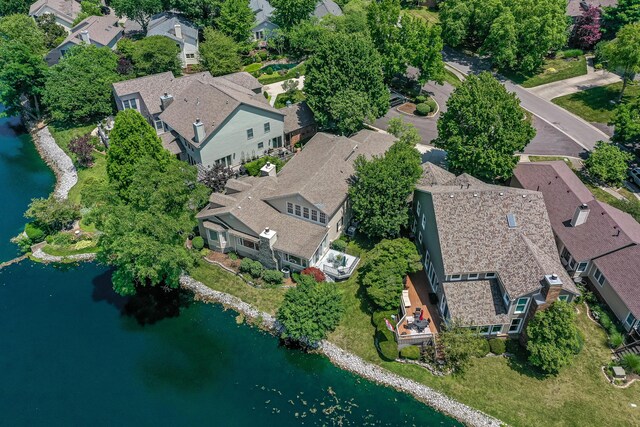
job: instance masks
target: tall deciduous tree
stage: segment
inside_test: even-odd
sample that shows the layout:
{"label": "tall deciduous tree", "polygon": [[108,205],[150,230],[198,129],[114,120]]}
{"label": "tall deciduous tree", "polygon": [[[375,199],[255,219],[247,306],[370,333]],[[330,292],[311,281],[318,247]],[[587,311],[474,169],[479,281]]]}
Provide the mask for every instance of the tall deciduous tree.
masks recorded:
{"label": "tall deciduous tree", "polygon": [[34,19],[26,15],[11,15],[0,18],[0,43],[15,42],[21,43],[28,47],[31,52],[44,54],[46,52],[44,35],[43,31],[39,28]]}
{"label": "tall deciduous tree", "polygon": [[130,178],[129,196],[126,200],[119,197],[114,187],[105,196],[109,203],[98,203],[94,217],[97,225],[103,233],[99,240],[99,259],[116,268],[111,280],[115,291],[123,295],[133,295],[139,287],[156,286],[179,287],[179,276],[195,263],[195,259],[184,246],[185,239],[195,225],[194,214],[206,199],[204,187],[196,183],[197,172],[194,167],[173,158],[163,162],[151,157],[142,157]]}
{"label": "tall deciduous tree", "polygon": [[504,86],[489,73],[485,72],[477,76],[470,75],[453,93],[447,102],[447,110],[438,121],[438,137],[434,141],[436,146],[447,151],[447,160],[450,170],[456,173],[465,172],[487,181],[504,180],[510,178],[517,163],[516,152],[522,151],[535,135],[535,130],[527,118],[518,98],[512,93],[507,92]]}
{"label": "tall deciduous tree", "polygon": [[134,43],[131,52],[130,58],[132,62],[135,73],[139,76],[143,76],[170,71],[176,76],[182,75],[182,65],[178,56],[181,51],[174,41],[167,37],[159,35],[144,38]]}
{"label": "tall deciduous tree", "polygon": [[170,6],[164,9],[173,9],[182,12],[189,19],[202,27],[211,26],[215,17],[219,15],[220,4],[220,0],[170,0],[169,2]]}
{"label": "tall deciduous tree", "polygon": [[633,78],[636,73],[640,73],[640,22],[633,24],[629,24],[623,27],[616,35],[615,39],[602,45],[599,49],[600,54],[604,60],[606,68],[612,71],[622,72],[623,84],[619,97],[621,101],[629,81]]}
{"label": "tall deciduous tree", "polygon": [[441,346],[446,367],[457,373],[463,373],[468,367],[472,356],[479,352],[483,339],[475,332],[466,325],[462,324],[455,319],[447,324],[439,335],[438,340],[439,345]]}
{"label": "tall deciduous tree", "polygon": [[496,18],[491,25],[489,33],[482,46],[481,53],[491,55],[493,64],[502,69],[508,69],[512,68],[516,65],[517,57],[517,26],[515,18],[509,10],[507,10]]}
{"label": "tall deciduous tree", "polygon": [[271,3],[275,9],[274,14],[274,22],[278,25],[286,29],[291,28],[301,22],[308,19],[315,8],[316,4],[316,0],[272,0]]}
{"label": "tall deciduous tree", "polygon": [[527,349],[529,353],[529,362],[543,371],[550,374],[556,374],[564,367],[570,364],[573,356],[581,350],[581,339],[575,323],[576,316],[573,307],[568,303],[561,301],[556,301],[546,310],[537,312],[527,327]]}
{"label": "tall deciduous tree", "polygon": [[0,102],[6,107],[2,114],[7,116],[19,113],[22,108],[22,96],[26,97],[33,102],[32,106],[35,111],[36,116],[40,116],[39,103],[45,81],[47,67],[41,54],[33,51],[25,44],[17,42],[0,43]]}
{"label": "tall deciduous tree", "polygon": [[76,219],[80,218],[80,214],[79,207],[68,199],[58,199],[50,195],[47,199],[41,198],[33,199],[24,215],[26,218],[33,219],[36,224],[48,234],[52,234],[59,231],[70,227]]}
{"label": "tall deciduous tree", "polygon": [[312,276],[301,275],[296,287],[289,289],[285,295],[284,300],[277,313],[277,319],[284,327],[283,336],[310,346],[325,338],[328,332],[333,331],[340,321],[344,313],[344,304],[340,293],[335,283],[325,282],[317,283]]}
{"label": "tall deciduous tree", "polygon": [[375,246],[368,255],[366,262],[362,267],[360,279],[369,297],[376,306],[384,310],[397,308],[400,301],[404,278],[407,274],[416,272],[422,269],[421,258],[414,243],[406,238],[390,240],[383,240]]}
{"label": "tall deciduous tree", "polygon": [[617,186],[622,184],[627,175],[628,163],[633,159],[633,155],[623,151],[615,145],[601,141],[596,144],[595,148],[590,154],[585,162],[585,166],[589,174],[595,178],[605,183]]}
{"label": "tall deciduous tree", "polygon": [[29,7],[33,1],[29,0],[4,0],[0,2],[0,16],[5,16],[15,14],[27,14],[29,11]]}
{"label": "tall deciduous tree", "polygon": [[626,144],[640,143],[640,98],[636,98],[627,103],[623,103],[616,107],[614,114],[609,124],[610,125],[615,127],[614,135],[611,140],[617,143]]}
{"label": "tall deciduous tree", "polygon": [[603,8],[603,31],[608,39],[612,39],[624,25],[640,22],[640,0],[618,0],[616,6],[608,6]]}
{"label": "tall deciduous tree", "polygon": [[44,88],[43,102],[48,108],[51,116],[54,120],[76,122],[85,122],[93,119],[102,118],[112,113],[112,83],[116,82],[119,78],[116,70],[118,58],[114,52],[108,47],[97,47],[93,45],[81,45],[72,48],[65,54],[58,64],[50,69]]}
{"label": "tall deciduous tree", "polygon": [[65,28],[56,23],[56,17],[52,14],[46,13],[36,18],[37,26],[43,31],[45,46],[48,49],[52,49],[58,46],[64,39],[67,35]]}
{"label": "tall deciduous tree", "polygon": [[585,50],[591,50],[599,42],[602,37],[601,26],[601,11],[599,7],[589,6],[576,21],[573,30],[571,37],[571,42],[573,45]]}
{"label": "tall deciduous tree", "polygon": [[132,181],[132,176],[139,166],[140,158],[152,158],[158,161],[161,166],[168,162],[169,154],[163,147],[160,139],[155,131],[143,116],[135,110],[129,109],[118,113],[115,119],[114,127],[110,134],[110,142],[107,154],[107,174],[110,182],[119,192],[121,196],[126,197]]}
{"label": "tall deciduous tree", "polygon": [[217,76],[232,73],[240,70],[242,64],[239,54],[239,45],[230,38],[222,33],[211,28],[204,29],[204,40],[200,45],[200,58],[203,65],[213,76]]}
{"label": "tall deciduous tree", "polygon": [[406,203],[407,198],[411,195],[422,172],[421,166],[421,156],[412,143],[416,142],[415,131],[403,130],[400,138],[383,157],[375,157],[369,160],[360,155],[355,161],[355,174],[349,189],[349,195],[352,205],[353,214],[360,222],[360,228],[364,233],[373,238],[398,236],[402,227],[408,224],[408,211]]}
{"label": "tall deciduous tree", "polygon": [[251,35],[251,31],[255,22],[255,15],[249,6],[249,2],[242,0],[225,0],[220,7],[220,14],[216,20],[216,26],[220,31],[233,39],[236,43],[247,43]]}
{"label": "tall deciduous tree", "polygon": [[431,79],[441,81],[444,70],[441,54],[442,44],[439,27],[428,24],[425,20],[414,18],[409,15],[401,15],[400,0],[383,0],[379,2],[372,2],[369,6],[367,13],[368,26],[374,45],[382,57],[383,69],[387,83],[396,76],[406,74],[409,65],[416,67],[420,71],[419,80],[422,84]]}
{"label": "tall deciduous tree", "polygon": [[124,16],[138,23],[146,34],[146,32],[151,16],[162,11],[163,7],[162,0],[112,0],[111,5],[117,15],[121,17]]}
{"label": "tall deciduous tree", "polygon": [[329,35],[320,42],[315,54],[307,63],[307,70],[305,78],[305,91],[307,95],[307,102],[314,113],[316,120],[322,127],[335,129],[340,128],[344,131],[354,131],[361,127],[338,125],[339,121],[345,118],[341,115],[335,117],[334,113],[343,113],[344,109],[334,107],[333,103],[335,95],[347,92],[358,99],[357,105],[360,110],[353,113],[363,117],[379,117],[385,114],[388,108],[389,98],[389,92],[384,84],[380,56],[369,39],[361,34],[346,34],[339,33]]}

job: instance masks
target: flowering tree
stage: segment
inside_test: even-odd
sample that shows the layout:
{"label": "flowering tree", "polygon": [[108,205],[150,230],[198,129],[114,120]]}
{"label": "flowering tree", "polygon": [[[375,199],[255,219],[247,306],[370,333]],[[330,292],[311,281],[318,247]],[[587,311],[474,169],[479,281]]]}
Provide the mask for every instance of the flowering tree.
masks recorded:
{"label": "flowering tree", "polygon": [[589,6],[576,21],[571,38],[573,44],[578,47],[585,50],[591,50],[602,37],[601,26],[601,11],[599,7]]}
{"label": "flowering tree", "polygon": [[325,274],[319,269],[315,267],[307,267],[301,271],[301,274],[311,276],[315,279],[316,282],[323,282],[327,279],[326,278]]}
{"label": "flowering tree", "polygon": [[93,151],[93,147],[90,141],[92,135],[88,134],[74,139],[69,143],[69,150],[75,155],[78,162],[80,166],[84,167],[88,167],[92,165],[94,160]]}

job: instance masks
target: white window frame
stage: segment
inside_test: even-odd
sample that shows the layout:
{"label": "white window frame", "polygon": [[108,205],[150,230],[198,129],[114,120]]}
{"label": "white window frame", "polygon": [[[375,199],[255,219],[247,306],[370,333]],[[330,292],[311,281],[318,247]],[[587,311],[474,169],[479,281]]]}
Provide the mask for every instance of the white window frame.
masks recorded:
{"label": "white window frame", "polygon": [[[587,262],[581,262],[577,264],[576,271],[577,273],[581,273],[587,270],[589,264],[588,260]],[[584,267],[581,267],[582,266]]]}
{"label": "white window frame", "polygon": [[293,203],[289,202],[287,202],[287,213],[292,214],[294,213],[294,207]]}
{"label": "white window frame", "polygon": [[480,326],[478,329],[479,334],[482,335],[489,335],[491,330],[491,326],[490,325],[486,325],[484,326]]}
{"label": "white window frame", "polygon": [[510,307],[510,298],[507,292],[505,292],[503,296],[503,302],[505,303],[507,310],[508,311]]}
{"label": "white window frame", "polygon": [[259,149],[263,149],[264,147],[264,142],[260,142],[257,144],[257,148]]}
{"label": "white window frame", "polygon": [[[518,298],[515,303],[514,312],[514,314],[519,314],[526,313],[526,312],[528,308],[530,299],[526,297],[521,297],[523,298]],[[522,310],[518,310],[518,306],[519,306],[523,305],[519,302],[522,300],[525,300],[524,304],[524,308]]]}
{"label": "white window frame", "polygon": [[155,121],[154,119],[154,124],[156,131],[159,131],[164,132],[165,130],[164,124],[162,120],[160,119],[156,119]]}
{"label": "white window frame", "polygon": [[[635,317],[631,312],[629,312],[625,319],[625,324],[626,324],[631,327],[633,326],[637,319]],[[631,322],[629,322],[629,318],[631,317],[632,318]]]}
{"label": "white window frame", "polygon": [[318,222],[318,211],[314,209],[312,209],[311,212],[311,220],[317,222]]}
{"label": "white window frame", "polygon": [[195,59],[195,54],[193,53],[189,53],[185,54],[187,59]]}
{"label": "white window frame", "polygon": [[479,274],[477,273],[473,274],[469,274],[468,276],[468,279],[477,279],[479,278]]}
{"label": "white window frame", "polygon": [[[521,318],[513,318],[509,326],[508,333],[519,333],[521,329],[523,323],[523,319]],[[517,330],[513,331],[511,330],[515,322],[517,322]]]}
{"label": "white window frame", "polygon": [[568,302],[569,298],[569,295],[565,294],[558,296],[558,300],[561,301]]}
{"label": "white window frame", "polygon": [[219,234],[217,231],[212,230],[208,230],[209,238],[210,240],[215,241],[220,241]]}
{"label": "white window frame", "polygon": [[[250,240],[246,240],[242,238],[238,238],[238,244],[244,248],[256,251],[260,250],[259,249],[259,244],[251,241]],[[253,245],[251,246],[247,245],[249,244]]]}
{"label": "white window frame", "polygon": [[125,100],[122,101],[123,109],[124,110],[131,109],[138,110],[138,105],[137,100],[136,98],[133,98]]}
{"label": "white window frame", "polygon": [[308,207],[303,207],[302,211],[303,217],[303,218],[308,219],[310,218],[310,211]]}
{"label": "white window frame", "polygon": [[326,224],[327,220],[326,215],[325,213],[320,211],[319,214],[319,222],[322,224]]}
{"label": "white window frame", "polygon": [[295,214],[293,215],[300,217],[301,217],[302,207],[300,205],[296,204],[294,205],[295,211],[294,209]]}
{"label": "white window frame", "polygon": [[460,274],[456,275],[451,275],[449,278],[450,281],[461,281],[462,279],[462,275],[458,275]]}
{"label": "white window frame", "polygon": [[596,268],[596,270],[594,273],[594,277],[601,288],[602,287],[603,287],[606,279],[600,270]]}
{"label": "white window frame", "polygon": [[264,132],[266,134],[270,132],[270,122],[265,122],[263,126]]}
{"label": "white window frame", "polygon": [[423,239],[422,234],[420,231],[418,234],[418,240],[421,245],[423,243]]}
{"label": "white window frame", "polygon": [[496,273],[494,272],[490,273],[487,273],[483,276],[488,279],[491,278],[496,278]]}
{"label": "white window frame", "polygon": [[250,140],[254,138],[253,128],[250,128],[246,130],[247,138],[247,140]]}
{"label": "white window frame", "polygon": [[426,218],[424,214],[422,214],[421,225],[422,229],[425,229],[426,222]]}
{"label": "white window frame", "polygon": [[[502,332],[503,326],[504,325],[492,325],[490,330],[490,334],[498,334]],[[495,328],[498,328],[496,331]]]}
{"label": "white window frame", "polygon": [[416,206],[416,210],[417,216],[419,216],[421,211],[421,205],[419,200],[418,199]]}

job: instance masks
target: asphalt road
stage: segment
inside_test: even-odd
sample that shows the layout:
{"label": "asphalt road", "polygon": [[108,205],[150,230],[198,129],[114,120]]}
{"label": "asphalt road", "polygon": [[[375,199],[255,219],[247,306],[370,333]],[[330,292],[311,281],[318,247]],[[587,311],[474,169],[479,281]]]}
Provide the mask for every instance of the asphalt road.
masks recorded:
{"label": "asphalt road", "polygon": [[[515,92],[521,101],[521,106],[535,115],[541,121],[546,123],[585,149],[591,150],[599,140],[605,140],[609,138],[606,134],[589,123],[550,102],[535,95],[524,88],[498,76],[509,91]],[[489,62],[446,48],[443,52],[443,58],[447,64],[466,74],[477,73],[489,70]]]}

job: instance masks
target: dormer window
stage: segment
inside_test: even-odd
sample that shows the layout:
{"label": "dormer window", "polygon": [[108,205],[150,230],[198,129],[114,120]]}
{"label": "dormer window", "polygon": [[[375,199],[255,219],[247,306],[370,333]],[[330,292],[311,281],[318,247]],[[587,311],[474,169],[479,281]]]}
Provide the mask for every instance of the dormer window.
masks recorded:
{"label": "dormer window", "polygon": [[137,104],[137,100],[134,98],[126,100],[124,100],[122,102],[123,108],[124,110],[129,109],[133,109],[137,110],[138,108]]}

